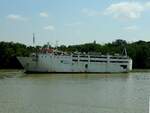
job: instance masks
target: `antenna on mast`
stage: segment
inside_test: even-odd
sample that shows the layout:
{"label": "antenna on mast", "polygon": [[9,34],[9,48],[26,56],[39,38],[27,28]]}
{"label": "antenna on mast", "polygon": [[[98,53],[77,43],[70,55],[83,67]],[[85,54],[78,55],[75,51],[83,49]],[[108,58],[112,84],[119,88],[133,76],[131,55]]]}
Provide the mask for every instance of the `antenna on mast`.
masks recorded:
{"label": "antenna on mast", "polygon": [[50,45],[48,41],[47,43],[47,49],[51,48],[50,47]]}
{"label": "antenna on mast", "polygon": [[55,48],[58,49],[58,42],[60,42],[56,40]]}
{"label": "antenna on mast", "polygon": [[35,46],[35,34],[33,32],[33,46]]}

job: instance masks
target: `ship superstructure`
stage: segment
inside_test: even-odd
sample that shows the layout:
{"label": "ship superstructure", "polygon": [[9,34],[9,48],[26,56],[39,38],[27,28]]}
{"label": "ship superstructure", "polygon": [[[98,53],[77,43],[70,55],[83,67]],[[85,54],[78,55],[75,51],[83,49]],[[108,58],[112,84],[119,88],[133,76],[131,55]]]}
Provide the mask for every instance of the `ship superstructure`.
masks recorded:
{"label": "ship superstructure", "polygon": [[132,59],[127,56],[125,53],[125,55],[121,55],[115,54],[117,55],[112,55],[106,54],[108,55],[103,55],[99,53],[86,53],[88,54],[82,53],[67,53],[55,50],[49,49],[44,52],[34,53],[28,57],[17,57],[20,62],[24,68],[26,72],[68,72],[73,72],[71,73],[78,72],[100,72],[104,73],[119,72],[128,72],[132,70]]}

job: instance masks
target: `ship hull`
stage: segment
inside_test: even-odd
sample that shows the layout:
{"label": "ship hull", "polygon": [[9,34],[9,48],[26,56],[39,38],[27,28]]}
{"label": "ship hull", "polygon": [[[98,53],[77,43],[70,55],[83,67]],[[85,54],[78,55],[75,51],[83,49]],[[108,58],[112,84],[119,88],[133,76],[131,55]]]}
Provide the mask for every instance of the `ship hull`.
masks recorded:
{"label": "ship hull", "polygon": [[[128,63],[110,63],[110,61],[106,62],[82,62],[76,61],[78,62],[73,62],[72,58],[69,56],[57,56],[43,55],[39,55],[38,58],[28,57],[17,57],[19,61],[22,65],[27,73],[115,73],[126,72],[130,72],[132,69],[132,60],[130,59],[126,59],[126,62]],[[122,67],[125,66],[126,66],[126,68]],[[83,61],[85,61],[84,59]]]}

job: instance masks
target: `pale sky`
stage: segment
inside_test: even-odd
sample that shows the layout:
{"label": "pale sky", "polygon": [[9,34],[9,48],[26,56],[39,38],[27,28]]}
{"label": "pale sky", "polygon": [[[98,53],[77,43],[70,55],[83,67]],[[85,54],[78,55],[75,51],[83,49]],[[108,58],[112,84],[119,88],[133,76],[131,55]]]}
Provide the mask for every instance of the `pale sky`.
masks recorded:
{"label": "pale sky", "polygon": [[96,39],[96,42],[101,44],[114,41],[116,39],[123,39],[129,42],[138,41],[136,40],[141,40],[150,41],[150,0],[0,0],[0,41],[10,41],[23,43],[28,45],[32,45],[32,35],[34,31],[36,39],[36,44],[44,45],[48,42],[53,45],[54,45],[57,40],[59,45],[66,44],[64,45],[80,44],[85,43],[92,42]]}

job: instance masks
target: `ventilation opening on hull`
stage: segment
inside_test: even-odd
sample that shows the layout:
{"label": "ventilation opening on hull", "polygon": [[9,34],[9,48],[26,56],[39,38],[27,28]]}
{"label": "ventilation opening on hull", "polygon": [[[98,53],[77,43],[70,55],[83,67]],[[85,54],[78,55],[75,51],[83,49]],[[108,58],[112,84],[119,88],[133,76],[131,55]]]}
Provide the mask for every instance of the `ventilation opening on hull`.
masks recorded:
{"label": "ventilation opening on hull", "polygon": [[123,69],[127,69],[127,65],[120,65]]}
{"label": "ventilation opening on hull", "polygon": [[87,69],[88,68],[88,64],[85,64],[85,68]]}

